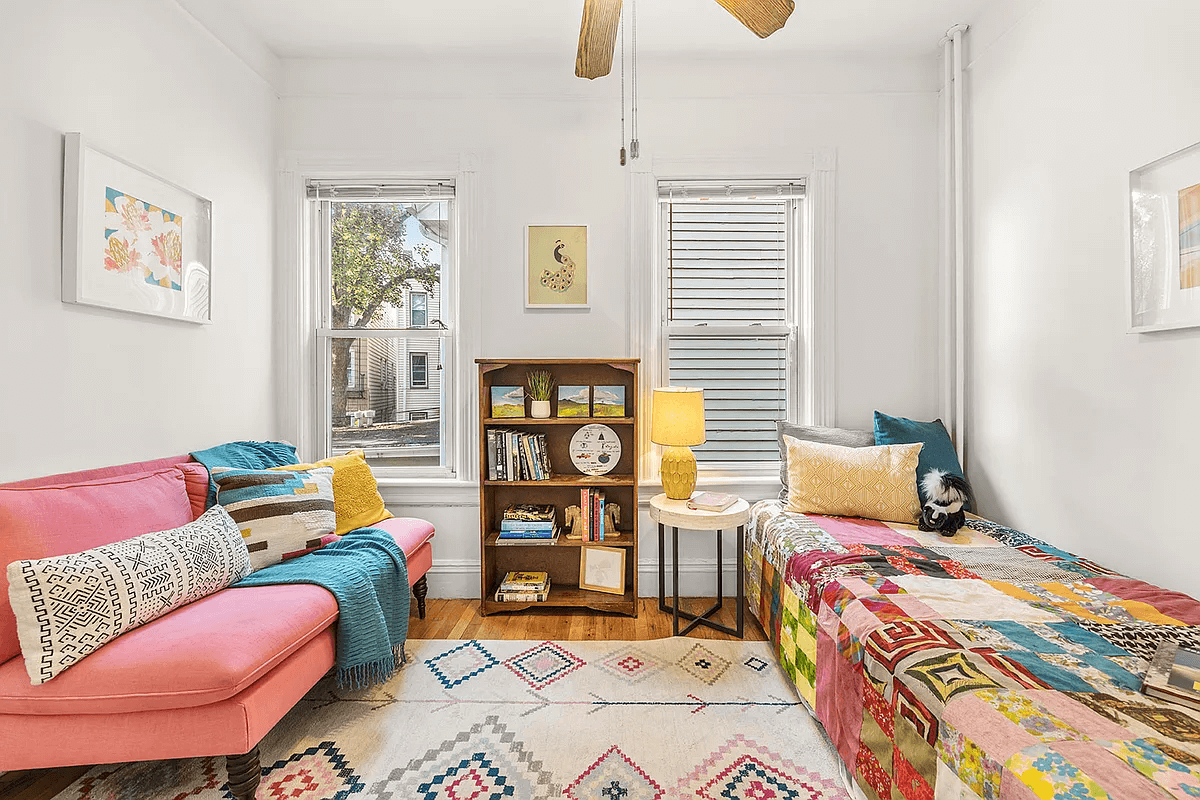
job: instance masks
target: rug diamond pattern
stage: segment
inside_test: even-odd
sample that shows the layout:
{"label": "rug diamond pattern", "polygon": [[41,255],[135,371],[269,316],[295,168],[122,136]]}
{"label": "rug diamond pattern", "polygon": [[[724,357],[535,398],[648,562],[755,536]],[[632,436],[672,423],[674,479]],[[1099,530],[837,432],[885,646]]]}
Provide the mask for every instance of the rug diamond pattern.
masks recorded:
{"label": "rug diamond pattern", "polygon": [[425,661],[426,665],[446,689],[451,689],[482,673],[500,662],[477,641],[471,640]]}
{"label": "rug diamond pattern", "polygon": [[503,662],[506,667],[536,690],[541,690],[582,666],[585,662],[556,643],[546,641],[514,656]]}

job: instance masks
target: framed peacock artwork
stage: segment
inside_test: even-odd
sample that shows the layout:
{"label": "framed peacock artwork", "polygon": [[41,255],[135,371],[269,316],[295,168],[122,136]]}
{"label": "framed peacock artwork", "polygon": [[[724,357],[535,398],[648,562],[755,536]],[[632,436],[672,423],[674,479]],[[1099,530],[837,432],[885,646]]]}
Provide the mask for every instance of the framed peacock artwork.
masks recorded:
{"label": "framed peacock artwork", "polygon": [[557,308],[588,309],[587,225],[564,226],[530,225],[526,229],[526,287],[525,308]]}

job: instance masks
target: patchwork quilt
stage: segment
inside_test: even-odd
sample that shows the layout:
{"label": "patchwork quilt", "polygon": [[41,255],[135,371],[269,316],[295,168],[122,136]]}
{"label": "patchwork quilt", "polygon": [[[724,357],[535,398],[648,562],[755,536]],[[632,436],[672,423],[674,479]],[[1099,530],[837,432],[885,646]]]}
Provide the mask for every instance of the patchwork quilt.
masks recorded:
{"label": "patchwork quilt", "polygon": [[952,539],[891,522],[791,514],[775,499],[754,506],[745,555],[747,600],[775,645],[783,667],[826,730],[862,793],[871,800],[1069,800],[1200,798],[1200,712],[1149,698],[1140,693],[1142,677],[1159,642],[1169,638],[1200,647],[1200,601],[1120,574],[1017,531],[974,517]]}

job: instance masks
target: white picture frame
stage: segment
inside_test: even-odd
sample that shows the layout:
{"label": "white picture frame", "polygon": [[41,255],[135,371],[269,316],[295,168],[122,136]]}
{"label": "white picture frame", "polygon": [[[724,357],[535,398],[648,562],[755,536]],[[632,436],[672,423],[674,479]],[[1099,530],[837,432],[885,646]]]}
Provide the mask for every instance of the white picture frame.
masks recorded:
{"label": "white picture frame", "polygon": [[[589,309],[588,225],[526,225],[524,236],[525,267],[524,282],[525,289],[524,304],[525,309]],[[542,282],[543,273],[549,275],[553,283],[545,286]],[[562,283],[569,280],[569,285],[562,289]],[[570,268],[571,275],[564,274]]]}
{"label": "white picture frame", "polygon": [[1127,240],[1126,303],[1129,333],[1136,334],[1200,327],[1200,246],[1194,244],[1200,236],[1200,142],[1130,171],[1127,201]]}
{"label": "white picture frame", "polygon": [[581,589],[619,595],[625,594],[626,552],[625,548],[588,545],[581,547],[579,585]]}
{"label": "white picture frame", "polygon": [[211,324],[212,201],[92,145],[79,133],[66,133],[64,144],[63,236],[62,247],[62,301],[199,324]]}

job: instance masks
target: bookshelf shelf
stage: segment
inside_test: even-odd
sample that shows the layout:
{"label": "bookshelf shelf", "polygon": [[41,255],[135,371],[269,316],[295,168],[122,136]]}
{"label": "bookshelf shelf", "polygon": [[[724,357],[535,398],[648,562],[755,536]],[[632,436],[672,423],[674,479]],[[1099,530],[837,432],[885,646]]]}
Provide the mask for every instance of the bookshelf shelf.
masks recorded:
{"label": "bookshelf shelf", "polygon": [[[532,607],[572,607],[637,616],[638,491],[636,474],[639,403],[637,359],[478,359],[479,380],[480,536],[481,547],[480,606],[481,615],[525,610]],[[558,385],[625,386],[626,417],[492,417],[491,412],[491,386],[525,385],[528,370],[549,369]],[[545,480],[505,481],[488,479],[487,431],[501,429],[540,434],[545,437],[545,450],[550,462],[551,477]],[[580,504],[580,488],[594,488],[604,491],[606,503],[621,506],[621,531],[595,543],[566,538],[565,507]],[[504,509],[512,503],[554,504],[557,523],[562,532],[555,544],[498,544],[497,536]],[[574,473],[569,455],[570,438],[581,426],[598,423],[610,426],[621,440],[621,455],[612,472],[601,477]],[[580,549],[586,545],[626,549],[625,590],[621,595],[579,589]],[[512,570],[544,571],[550,574],[551,592],[544,602],[499,602],[492,599],[505,574]]]}
{"label": "bookshelf shelf", "polygon": [[633,547],[634,539],[631,533],[627,531],[622,531],[619,536],[606,535],[604,541],[586,542],[579,539],[568,539],[565,533],[561,534],[555,544],[531,543],[514,543],[498,544],[498,531],[493,531],[485,537],[484,545],[489,547],[516,548],[577,548],[585,546]]}

